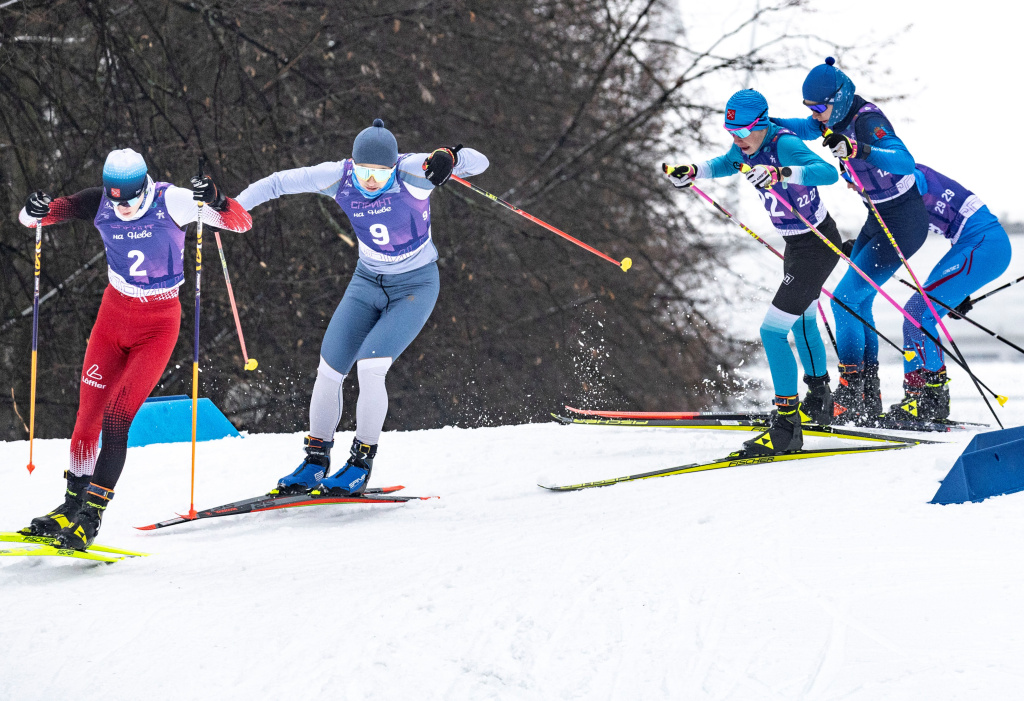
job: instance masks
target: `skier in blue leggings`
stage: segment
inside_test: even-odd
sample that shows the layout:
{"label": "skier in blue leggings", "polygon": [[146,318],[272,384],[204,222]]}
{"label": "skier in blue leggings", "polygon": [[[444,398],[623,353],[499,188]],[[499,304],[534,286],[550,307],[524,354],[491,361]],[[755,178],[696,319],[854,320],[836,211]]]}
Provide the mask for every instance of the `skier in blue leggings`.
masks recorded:
{"label": "skier in blue leggings", "polygon": [[[864,187],[866,196],[874,203],[904,255],[907,259],[922,246],[928,233],[928,216],[922,196],[915,185],[914,158],[879,108],[856,94],[853,82],[834,65],[834,59],[812,68],[803,84],[804,104],[813,112],[808,118],[774,119],[776,123],[789,129],[805,140],[825,137],[823,142],[847,169],[853,170]],[[840,380],[835,394],[835,423],[874,422],[882,412],[878,374],[877,353],[870,353],[871,346],[877,349],[877,336],[834,301]],[[901,265],[900,258],[869,206],[867,217],[850,254],[852,261],[879,285],[890,278]],[[872,307],[876,294],[875,289],[850,268],[834,291],[835,300],[842,302],[870,324],[874,325]]]}
{"label": "skier in blue leggings", "polygon": [[[1008,268],[1012,252],[1008,236],[998,220],[978,196],[952,179],[922,164],[918,164],[916,173],[918,186],[929,214],[929,230],[950,240],[951,248],[933,268],[923,286],[941,319],[949,311],[941,305],[954,306],[988,283],[996,279]],[[890,408],[886,418],[894,420],[890,425],[916,420],[946,419],[951,409],[943,350],[909,321],[903,321],[904,349],[915,351],[915,357],[904,364],[904,398]],[[937,322],[919,292],[915,293],[905,306],[906,311],[923,325],[932,337],[937,338]],[[877,339],[873,348],[868,347],[869,356],[877,358]]]}
{"label": "skier in blue leggings", "polygon": [[[744,451],[757,454],[774,454],[802,448],[802,422],[804,414],[816,423],[831,424],[833,408],[824,346],[816,322],[816,308],[821,288],[840,258],[776,197],[782,198],[837,246],[842,242],[835,223],[820,197],[817,186],[838,182],[837,170],[810,151],[794,133],[769,121],[767,101],[759,92],[749,89],[736,92],[726,103],[724,126],[734,142],[727,153],[702,163],[663,167],[671,183],[678,188],[692,187],[694,179],[727,177],[737,174],[745,165],[750,167],[744,176],[757,190],[775,228],[785,238],[784,276],[761,325],[760,333],[769,364],[776,394],[768,430],[744,443]],[[798,392],[798,369],[788,339],[793,332],[808,392],[801,404]]]}
{"label": "skier in blue leggings", "polygon": [[[453,174],[463,177],[479,174],[488,167],[488,158],[470,148],[439,148],[430,153],[400,153],[394,136],[379,119],[356,136],[350,159],[278,172],[250,185],[236,198],[247,210],[285,194],[316,193],[333,198],[348,217],[359,241],[359,259],[352,279],[329,324],[322,343],[319,365],[310,405],[310,431],[305,440],[305,459],[293,472],[282,478],[271,494],[358,495],[366,489],[388,405],[385,378],[390,366],[422,330],[435,304],[439,292],[438,253],[432,241],[429,195]],[[342,413],[342,383],[355,365],[357,369],[360,389],[356,409],[356,431],[346,464],[331,476],[330,452]]]}

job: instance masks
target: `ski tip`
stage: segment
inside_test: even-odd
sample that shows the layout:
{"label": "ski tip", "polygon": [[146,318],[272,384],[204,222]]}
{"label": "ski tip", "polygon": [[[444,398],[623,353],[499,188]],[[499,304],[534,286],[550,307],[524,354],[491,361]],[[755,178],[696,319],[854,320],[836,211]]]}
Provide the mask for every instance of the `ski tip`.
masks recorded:
{"label": "ski tip", "polygon": [[156,524],[152,524],[150,525],[138,527],[134,527],[135,529],[145,531],[155,530],[156,528]]}
{"label": "ski tip", "polygon": [[998,395],[997,400],[1000,405],[1001,406],[1005,406],[1005,405],[1009,400],[1008,396]]}

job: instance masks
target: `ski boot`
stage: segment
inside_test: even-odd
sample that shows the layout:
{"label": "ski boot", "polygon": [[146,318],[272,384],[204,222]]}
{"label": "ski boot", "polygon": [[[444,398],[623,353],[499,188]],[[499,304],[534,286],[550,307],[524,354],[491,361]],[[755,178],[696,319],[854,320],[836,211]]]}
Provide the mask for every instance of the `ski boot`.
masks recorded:
{"label": "ski boot", "polygon": [[863,415],[864,407],[864,399],[863,395],[864,383],[863,372],[859,371],[857,365],[844,365],[839,365],[840,375],[839,385],[833,396],[834,405],[833,424],[838,425],[854,423]]}
{"label": "ski boot", "polygon": [[857,423],[861,426],[879,426],[879,418],[884,414],[880,389],[879,366],[866,364],[863,373],[864,380],[863,393],[863,414]]}
{"label": "ski boot", "polygon": [[830,377],[827,372],[822,376],[814,376],[804,375],[803,380],[808,387],[808,391],[801,405],[802,421],[825,426],[829,425],[833,422],[834,408],[833,396],[830,387]]}
{"label": "ski boot", "polygon": [[54,537],[73,520],[85,501],[85,492],[91,481],[91,476],[76,477],[69,471],[65,471],[64,475],[67,481],[64,503],[45,515],[40,517],[33,518],[29,525],[18,532],[25,535]]}
{"label": "ski boot", "polygon": [[85,500],[74,519],[62,529],[57,537],[57,547],[84,551],[92,544],[100,528],[103,514],[110,500],[115,492],[91,483],[85,490]]}
{"label": "ski boot", "polygon": [[950,407],[950,399],[946,369],[942,367],[937,371],[929,371],[922,368],[905,375],[904,384],[905,397],[899,403],[892,405],[883,422],[892,425],[910,422],[939,421],[948,418]]}
{"label": "ski boot", "polygon": [[774,402],[778,408],[771,413],[768,422],[768,429],[753,439],[744,442],[741,453],[746,456],[759,455],[771,455],[800,450],[803,444],[800,407],[797,396],[786,397],[776,396]]}
{"label": "ski boot", "polygon": [[373,461],[377,451],[377,445],[371,445],[360,442],[358,438],[354,438],[350,451],[350,457],[344,466],[333,476],[322,480],[318,486],[310,493],[314,496],[359,496],[365,491],[372,469]]}
{"label": "ski boot", "polygon": [[293,472],[279,480],[277,487],[269,491],[270,496],[304,494],[315,488],[330,472],[330,453],[335,441],[327,441],[307,435],[304,439],[304,448],[306,452],[306,457],[303,461]]}

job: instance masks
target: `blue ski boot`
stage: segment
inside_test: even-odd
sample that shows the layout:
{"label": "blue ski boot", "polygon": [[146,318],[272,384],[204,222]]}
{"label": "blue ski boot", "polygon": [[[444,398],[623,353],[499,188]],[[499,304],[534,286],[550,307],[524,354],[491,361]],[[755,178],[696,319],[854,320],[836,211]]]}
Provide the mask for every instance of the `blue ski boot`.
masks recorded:
{"label": "blue ski boot", "polygon": [[367,486],[372,468],[373,460],[377,451],[377,445],[369,445],[361,442],[357,439],[353,439],[349,458],[345,465],[333,476],[322,480],[316,489],[310,493],[314,496],[357,496],[363,494]]}
{"label": "blue ski boot", "polygon": [[305,436],[304,443],[306,457],[300,465],[290,474],[280,479],[276,488],[270,491],[269,495],[283,495],[304,494],[316,487],[330,472],[330,453],[335,441],[326,441],[310,436]]}

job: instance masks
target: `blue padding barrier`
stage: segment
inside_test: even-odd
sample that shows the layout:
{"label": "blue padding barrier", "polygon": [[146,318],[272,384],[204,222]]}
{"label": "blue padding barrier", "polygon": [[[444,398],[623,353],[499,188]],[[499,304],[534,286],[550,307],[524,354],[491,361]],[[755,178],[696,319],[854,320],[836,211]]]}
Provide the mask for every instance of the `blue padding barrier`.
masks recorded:
{"label": "blue padding barrier", "polygon": [[930,503],[941,504],[979,502],[989,497],[1024,491],[1024,426],[976,435],[958,459],[946,477]]}
{"label": "blue padding barrier", "polygon": [[[191,398],[185,395],[152,397],[144,403],[135,417],[129,431],[128,447],[136,447],[160,443],[191,442],[192,408]],[[212,401],[206,398],[199,398],[197,410],[197,426],[196,441],[206,441],[241,435]]]}

